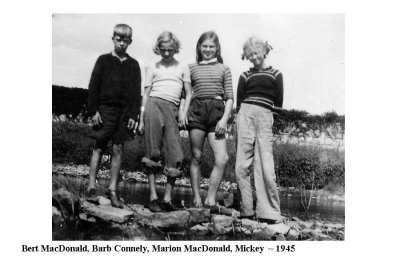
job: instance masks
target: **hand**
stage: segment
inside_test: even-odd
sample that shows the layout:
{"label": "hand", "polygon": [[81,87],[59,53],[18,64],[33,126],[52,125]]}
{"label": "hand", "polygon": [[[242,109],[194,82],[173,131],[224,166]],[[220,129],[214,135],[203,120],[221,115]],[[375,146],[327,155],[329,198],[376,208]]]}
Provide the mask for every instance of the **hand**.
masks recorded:
{"label": "hand", "polygon": [[95,115],[92,116],[91,120],[93,124],[93,126],[99,126],[103,123],[102,120],[100,113],[97,110],[95,114]]}
{"label": "hand", "polygon": [[142,135],[144,132],[144,124],[142,120],[139,124],[138,129],[139,134]]}
{"label": "hand", "polygon": [[135,127],[135,120],[130,118],[128,122],[127,128],[130,130],[133,130]]}
{"label": "hand", "polygon": [[222,119],[216,124],[215,131],[216,136],[224,136],[225,132],[226,134],[227,126],[227,121],[226,119]]}
{"label": "hand", "polygon": [[186,129],[186,127],[188,124],[187,114],[182,110],[179,110],[179,118],[178,123],[179,127]]}

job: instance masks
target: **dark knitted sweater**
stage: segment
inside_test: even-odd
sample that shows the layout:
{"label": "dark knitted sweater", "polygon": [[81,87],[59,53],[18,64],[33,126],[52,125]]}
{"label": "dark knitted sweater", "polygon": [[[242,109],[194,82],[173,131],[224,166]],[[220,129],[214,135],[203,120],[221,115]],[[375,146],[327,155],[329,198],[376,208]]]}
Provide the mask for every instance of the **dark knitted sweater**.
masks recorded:
{"label": "dark knitted sweater", "polygon": [[136,120],[140,111],[141,99],[141,77],[140,68],[138,62],[127,54],[127,59],[121,62],[120,59],[109,53],[100,56],[96,62],[91,77],[89,85],[88,108],[88,115],[91,116],[95,114],[99,105],[106,105],[117,106],[123,108],[127,108],[129,117]]}
{"label": "dark knitted sweater", "polygon": [[257,70],[253,68],[248,71],[241,74],[238,85],[237,94],[237,110],[239,110],[242,103],[252,104],[264,107],[270,109],[273,113],[278,114],[282,112],[283,96],[283,80],[281,72],[270,67],[263,70]]}

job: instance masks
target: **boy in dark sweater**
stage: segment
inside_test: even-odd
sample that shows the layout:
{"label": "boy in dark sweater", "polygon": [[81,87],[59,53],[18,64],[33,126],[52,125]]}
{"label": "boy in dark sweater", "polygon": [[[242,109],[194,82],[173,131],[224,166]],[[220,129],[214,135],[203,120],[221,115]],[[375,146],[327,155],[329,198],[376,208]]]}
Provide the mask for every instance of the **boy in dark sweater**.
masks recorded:
{"label": "boy in dark sweater", "polygon": [[129,131],[133,131],[140,110],[141,96],[141,77],[139,63],[125,52],[132,41],[132,28],[125,24],[117,24],[114,28],[112,40],[114,45],[114,50],[110,53],[102,55],[97,59],[91,77],[89,85],[88,112],[92,119],[93,127],[90,137],[94,138],[96,142],[91,159],[89,177],[89,182],[87,193],[89,197],[96,194],[95,183],[100,161],[109,141],[112,140],[112,157],[110,175],[110,182],[107,190],[105,194],[111,201],[112,206],[121,208],[122,204],[118,200],[116,193],[117,185],[122,159],[123,146],[129,135]]}

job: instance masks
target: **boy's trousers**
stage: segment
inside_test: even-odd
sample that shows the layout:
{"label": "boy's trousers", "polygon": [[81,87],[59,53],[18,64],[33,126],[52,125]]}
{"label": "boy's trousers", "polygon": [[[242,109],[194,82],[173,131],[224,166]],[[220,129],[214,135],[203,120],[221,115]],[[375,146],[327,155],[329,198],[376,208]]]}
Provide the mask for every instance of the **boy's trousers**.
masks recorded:
{"label": "boy's trousers", "polygon": [[277,220],[281,218],[280,211],[280,203],[276,183],[276,178],[274,169],[273,150],[273,135],[272,131],[273,119],[273,114],[269,109],[255,105],[247,104],[243,103],[237,117],[237,151],[235,171],[242,198],[241,206],[242,208],[242,216],[254,216],[252,189],[250,181],[250,167],[254,158],[254,183],[257,197],[256,212],[256,217],[266,219]]}

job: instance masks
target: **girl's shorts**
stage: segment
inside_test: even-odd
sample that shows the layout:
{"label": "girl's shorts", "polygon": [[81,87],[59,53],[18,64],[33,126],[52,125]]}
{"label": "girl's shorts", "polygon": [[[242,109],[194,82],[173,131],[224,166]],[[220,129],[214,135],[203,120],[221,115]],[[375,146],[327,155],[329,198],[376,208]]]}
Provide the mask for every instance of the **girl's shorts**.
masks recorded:
{"label": "girl's shorts", "polygon": [[205,133],[215,132],[215,128],[218,121],[222,118],[224,113],[225,107],[224,101],[220,99],[208,98],[200,99],[195,97],[192,101],[188,111],[188,130],[197,129],[207,132]]}

